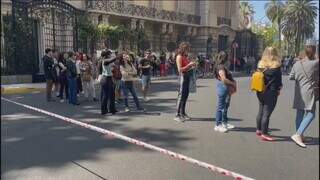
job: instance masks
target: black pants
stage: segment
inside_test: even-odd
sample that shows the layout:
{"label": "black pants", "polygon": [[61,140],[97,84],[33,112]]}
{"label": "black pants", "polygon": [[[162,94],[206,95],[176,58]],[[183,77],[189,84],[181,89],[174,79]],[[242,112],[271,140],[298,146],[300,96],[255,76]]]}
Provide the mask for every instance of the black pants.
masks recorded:
{"label": "black pants", "polygon": [[60,75],[59,79],[60,83],[60,87],[59,96],[62,100],[63,98],[63,92],[65,92],[66,99],[68,99],[69,94],[68,91],[68,81],[66,75]]}
{"label": "black pants", "polygon": [[[104,76],[101,80],[101,114],[105,114],[109,112],[111,113],[115,113],[116,112],[115,105],[115,91],[113,82],[112,77],[108,77]],[[109,107],[108,109],[108,105],[109,103]]]}
{"label": "black pants", "polygon": [[257,125],[257,130],[263,131],[262,132],[262,134],[268,135],[269,120],[272,113],[276,105],[278,97],[278,91],[274,90],[267,90],[263,93],[257,93],[257,95],[259,102],[259,109],[258,114],[256,119]]}
{"label": "black pants", "polygon": [[190,76],[189,74],[184,74],[186,75],[181,76],[180,83],[180,89],[178,94],[177,111],[177,115],[186,115],[185,108],[186,108],[186,104],[189,94]]}
{"label": "black pants", "polygon": [[81,76],[79,75],[77,75],[77,80],[76,78],[77,84],[77,94],[83,91],[82,84]]}

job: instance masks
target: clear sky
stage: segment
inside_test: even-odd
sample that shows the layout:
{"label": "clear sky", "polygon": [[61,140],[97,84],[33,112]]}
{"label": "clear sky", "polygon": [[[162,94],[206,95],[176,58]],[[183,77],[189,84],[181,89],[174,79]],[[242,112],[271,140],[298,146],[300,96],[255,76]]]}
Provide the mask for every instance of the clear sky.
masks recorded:
{"label": "clear sky", "polygon": [[[254,17],[254,21],[257,22],[269,22],[269,21],[265,14],[265,10],[264,8],[265,4],[269,1],[257,0],[250,0],[250,1],[253,6],[256,13],[255,13]],[[315,33],[318,40],[319,38],[319,12],[318,10],[318,14],[316,22],[316,28]],[[317,7],[319,8],[319,2],[320,1],[316,0]]]}

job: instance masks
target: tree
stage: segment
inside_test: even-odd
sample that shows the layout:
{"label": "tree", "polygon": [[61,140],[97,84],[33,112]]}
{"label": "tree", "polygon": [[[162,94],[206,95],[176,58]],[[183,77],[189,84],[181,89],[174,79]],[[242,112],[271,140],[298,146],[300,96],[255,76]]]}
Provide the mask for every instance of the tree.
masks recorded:
{"label": "tree", "polygon": [[247,29],[251,27],[251,25],[252,17],[255,12],[253,9],[253,8],[252,4],[248,4],[250,3],[245,1],[244,2],[240,2],[240,24],[242,28],[247,28]]}
{"label": "tree", "polygon": [[283,20],[281,24],[281,28],[284,35],[285,35],[289,42],[293,40],[295,47],[295,54],[298,55],[301,45],[307,38],[311,38],[315,29],[315,19],[317,15],[318,7],[317,9],[316,3],[310,0],[291,0],[293,1],[288,1],[285,7],[284,11]]}
{"label": "tree", "polygon": [[252,31],[260,37],[262,37],[263,42],[263,46],[264,48],[270,46],[278,46],[276,45],[280,43],[276,40],[275,36],[276,37],[277,35],[277,29],[273,24],[271,25],[265,25],[253,24],[252,29]]}
{"label": "tree", "polygon": [[266,14],[268,18],[272,23],[276,24],[278,28],[279,48],[281,48],[281,23],[283,16],[284,9],[284,5],[282,1],[280,0],[272,0],[265,5]]}

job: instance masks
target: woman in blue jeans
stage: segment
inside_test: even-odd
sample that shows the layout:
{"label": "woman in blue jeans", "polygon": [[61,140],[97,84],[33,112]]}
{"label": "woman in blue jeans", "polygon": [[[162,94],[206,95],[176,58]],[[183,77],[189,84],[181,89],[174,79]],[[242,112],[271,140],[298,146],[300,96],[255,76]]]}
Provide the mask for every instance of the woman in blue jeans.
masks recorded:
{"label": "woman in blue jeans", "polygon": [[218,101],[217,100],[216,121],[216,125],[214,129],[215,131],[222,132],[226,132],[230,129],[234,128],[234,126],[228,123],[228,114],[227,116],[229,105],[230,105],[231,95],[236,92],[236,83],[231,74],[226,65],[228,60],[227,55],[225,52],[221,51],[218,55],[216,63],[215,71],[215,76],[217,80],[216,89]]}
{"label": "woman in blue jeans", "polygon": [[306,42],[308,43],[305,47],[305,53],[307,57],[295,63],[291,71],[290,75],[290,79],[295,81],[295,92],[293,108],[297,109],[296,120],[296,133],[290,137],[295,143],[301,147],[306,147],[304,141],[303,134],[314,118],[315,116],[316,102],[319,98],[319,60],[316,60],[315,54],[316,52],[316,45],[311,42]]}
{"label": "woman in blue jeans", "polygon": [[122,85],[122,89],[124,94],[125,112],[129,112],[130,111],[128,101],[129,91],[133,97],[134,101],[136,105],[137,110],[142,111],[145,109],[141,108],[140,103],[136,94],[136,92],[134,86],[134,81],[138,80],[137,79],[137,72],[134,66],[129,60],[130,58],[128,54],[124,53],[121,54],[119,54],[117,58],[119,62],[120,66],[120,70],[122,75],[121,83]]}

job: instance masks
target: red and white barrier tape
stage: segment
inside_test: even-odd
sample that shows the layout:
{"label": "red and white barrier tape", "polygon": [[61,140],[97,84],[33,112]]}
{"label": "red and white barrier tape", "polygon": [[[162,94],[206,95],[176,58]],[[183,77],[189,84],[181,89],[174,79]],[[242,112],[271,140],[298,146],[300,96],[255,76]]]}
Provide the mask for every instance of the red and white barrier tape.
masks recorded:
{"label": "red and white barrier tape", "polygon": [[88,129],[105,134],[111,137],[117,138],[136,145],[139,146],[159,152],[179,160],[185,161],[199,166],[207,169],[214,172],[217,172],[223,175],[232,177],[236,179],[237,180],[253,180],[253,178],[247,177],[243,175],[224,169],[195,159],[190,157],[161,148],[141,141],[122,135],[102,128],[98,127],[85,123],[69,118],[53,113],[40,109],[27,105],[20,103],[1,97],[1,99],[32,110],[57,118],[70,123],[75,124]]}

